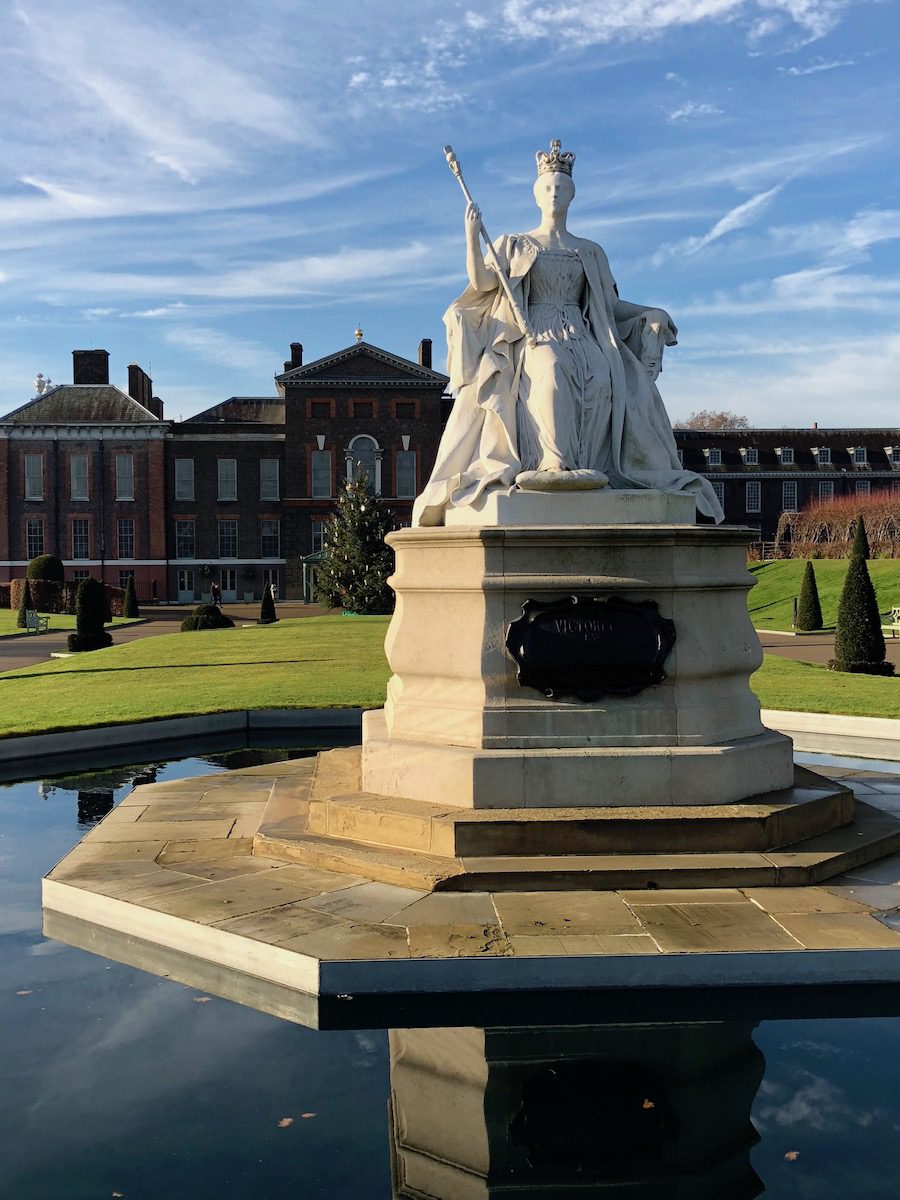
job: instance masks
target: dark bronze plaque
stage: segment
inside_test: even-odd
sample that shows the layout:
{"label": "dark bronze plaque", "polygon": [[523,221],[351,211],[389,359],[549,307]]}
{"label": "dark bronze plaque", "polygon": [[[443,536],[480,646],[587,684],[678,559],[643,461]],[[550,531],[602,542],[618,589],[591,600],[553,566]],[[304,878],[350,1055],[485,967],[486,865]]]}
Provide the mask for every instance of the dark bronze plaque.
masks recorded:
{"label": "dark bronze plaque", "polygon": [[656,601],[632,601],[618,597],[601,599],[572,596],[553,602],[526,600],[521,615],[509,628],[505,645],[518,665],[518,682],[548,695],[573,694],[587,702],[606,694],[631,696],[664,679],[663,665],[676,640],[674,622],[660,616]]}

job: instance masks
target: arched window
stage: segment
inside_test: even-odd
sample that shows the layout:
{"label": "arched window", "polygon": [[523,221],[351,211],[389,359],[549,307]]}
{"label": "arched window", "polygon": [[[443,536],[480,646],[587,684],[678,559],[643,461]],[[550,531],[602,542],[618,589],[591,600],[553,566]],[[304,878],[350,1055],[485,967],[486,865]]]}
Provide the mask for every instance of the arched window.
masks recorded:
{"label": "arched window", "polygon": [[347,449],[347,478],[350,482],[357,476],[360,470],[364,471],[371,486],[376,494],[381,494],[381,468],[382,452],[375,439],[367,435],[359,435],[352,439]]}

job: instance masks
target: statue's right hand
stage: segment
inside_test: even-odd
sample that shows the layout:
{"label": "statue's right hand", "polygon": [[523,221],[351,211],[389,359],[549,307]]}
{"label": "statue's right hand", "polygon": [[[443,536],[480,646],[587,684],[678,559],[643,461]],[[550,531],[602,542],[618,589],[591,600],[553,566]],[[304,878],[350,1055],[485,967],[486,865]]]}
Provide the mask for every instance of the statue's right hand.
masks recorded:
{"label": "statue's right hand", "polygon": [[465,214],[465,228],[467,240],[473,244],[477,244],[479,234],[481,226],[481,211],[478,205],[473,201],[467,203]]}

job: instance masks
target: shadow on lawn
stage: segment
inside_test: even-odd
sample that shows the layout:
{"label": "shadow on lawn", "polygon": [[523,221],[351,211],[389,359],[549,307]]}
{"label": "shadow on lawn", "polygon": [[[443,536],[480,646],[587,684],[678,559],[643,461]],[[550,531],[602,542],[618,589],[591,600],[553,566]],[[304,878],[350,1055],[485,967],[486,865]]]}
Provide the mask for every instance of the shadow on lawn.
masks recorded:
{"label": "shadow on lawn", "polygon": [[208,662],[146,665],[85,668],[74,671],[61,670],[44,672],[39,675],[16,674],[12,672],[0,673],[0,684],[10,681],[19,680],[40,679],[61,676],[131,672],[180,670],[201,668],[205,669],[226,667],[275,666],[295,664],[300,665],[315,662],[322,664],[322,658],[299,659],[262,660],[215,663]]}

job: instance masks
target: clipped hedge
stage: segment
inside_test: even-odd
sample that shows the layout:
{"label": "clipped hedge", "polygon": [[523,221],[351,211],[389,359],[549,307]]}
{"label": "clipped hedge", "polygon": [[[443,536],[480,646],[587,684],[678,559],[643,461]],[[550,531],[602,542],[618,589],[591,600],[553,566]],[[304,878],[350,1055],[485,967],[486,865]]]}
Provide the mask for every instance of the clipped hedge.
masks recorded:
{"label": "clipped hedge", "polygon": [[0,583],[0,608],[11,608],[11,585],[8,583]]}
{"label": "clipped hedge", "polygon": [[31,560],[26,569],[26,577],[30,580],[45,580],[57,582],[61,584],[65,582],[65,570],[62,561],[54,555],[45,554]]}
{"label": "clipped hedge", "polygon": [[210,629],[233,628],[235,623],[231,618],[221,612],[217,606],[210,604],[201,604],[195,608],[192,614],[183,620],[181,627],[181,631],[192,631]]}
{"label": "clipped hedge", "polygon": [[[29,578],[29,584],[33,608],[43,613],[76,614],[78,583],[71,581],[60,583],[50,580]],[[105,587],[111,616],[124,616],[124,589],[106,583]],[[18,608],[22,591],[25,583],[25,579],[13,579],[9,585],[9,608]]]}
{"label": "clipped hedge", "polygon": [[76,607],[76,632],[69,635],[67,642],[69,651],[80,652],[90,651],[109,646],[112,642],[112,637],[104,628],[107,610],[107,599],[105,587],[99,580],[87,578],[78,584]]}

